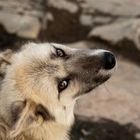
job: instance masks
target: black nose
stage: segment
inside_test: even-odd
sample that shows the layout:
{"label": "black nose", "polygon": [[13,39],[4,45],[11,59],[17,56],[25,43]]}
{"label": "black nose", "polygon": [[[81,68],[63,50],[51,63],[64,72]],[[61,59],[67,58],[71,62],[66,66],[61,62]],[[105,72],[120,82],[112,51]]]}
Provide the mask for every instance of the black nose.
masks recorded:
{"label": "black nose", "polygon": [[103,57],[104,55],[103,60],[103,64],[104,62],[103,67],[104,69],[109,70],[113,68],[116,64],[116,60],[115,57],[112,53],[108,52],[104,52]]}

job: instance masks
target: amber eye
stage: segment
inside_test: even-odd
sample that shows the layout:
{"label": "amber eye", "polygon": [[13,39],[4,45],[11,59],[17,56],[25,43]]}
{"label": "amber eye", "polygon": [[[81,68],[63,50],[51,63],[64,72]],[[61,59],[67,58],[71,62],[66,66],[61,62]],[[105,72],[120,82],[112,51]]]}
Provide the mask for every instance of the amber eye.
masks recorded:
{"label": "amber eye", "polygon": [[61,49],[56,48],[56,53],[57,57],[64,57],[65,55],[64,51]]}
{"label": "amber eye", "polygon": [[58,85],[58,91],[60,92],[68,87],[69,81],[69,79],[65,79],[65,80],[60,81]]}

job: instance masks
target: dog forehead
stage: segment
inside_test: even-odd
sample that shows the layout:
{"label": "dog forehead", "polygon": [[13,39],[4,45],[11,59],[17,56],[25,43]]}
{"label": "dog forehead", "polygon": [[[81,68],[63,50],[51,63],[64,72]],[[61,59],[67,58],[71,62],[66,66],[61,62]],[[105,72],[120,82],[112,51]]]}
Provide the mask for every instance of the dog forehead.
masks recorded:
{"label": "dog forehead", "polygon": [[35,48],[39,49],[40,47],[42,50],[42,46],[44,49],[44,47],[48,47],[52,46],[48,43],[39,43],[29,42],[31,43],[24,44],[21,49],[23,50],[25,49],[29,49],[33,48],[31,49]]}
{"label": "dog forehead", "polygon": [[22,46],[23,51],[25,49],[33,49],[37,48],[37,50],[43,50],[47,48],[50,48],[54,46],[60,48],[68,48],[68,47],[62,44],[54,43],[36,43],[30,42],[32,43],[28,43]]}
{"label": "dog forehead", "polygon": [[48,43],[42,43],[38,44],[34,43],[29,43],[25,45],[24,44],[22,51],[21,49],[21,53],[26,53],[28,56],[28,54],[34,56],[42,55],[42,56],[47,54],[47,53],[51,51],[51,45]]}
{"label": "dog forehead", "polygon": [[32,71],[34,73],[41,73],[39,74],[43,73],[48,75],[52,75],[56,73],[60,70],[60,67],[58,63],[51,63],[51,61],[49,60],[43,60],[37,59],[33,59],[32,62],[31,67],[30,65],[29,71]]}

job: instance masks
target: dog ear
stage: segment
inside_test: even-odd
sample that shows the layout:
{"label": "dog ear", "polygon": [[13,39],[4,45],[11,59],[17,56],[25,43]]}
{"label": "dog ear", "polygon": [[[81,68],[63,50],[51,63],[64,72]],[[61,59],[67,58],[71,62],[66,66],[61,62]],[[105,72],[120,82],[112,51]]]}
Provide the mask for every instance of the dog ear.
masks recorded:
{"label": "dog ear", "polygon": [[23,101],[17,101],[19,102],[15,102],[12,106],[12,112],[15,113],[16,117],[14,119],[15,122],[12,127],[10,131],[10,138],[14,138],[16,137],[25,131],[35,127],[37,127],[41,125],[43,121],[43,118],[40,116],[38,116],[35,114],[36,106],[33,102],[25,101],[27,102]]}
{"label": "dog ear", "polygon": [[47,110],[49,109],[46,109],[43,105],[39,104],[38,104],[36,108],[35,114],[37,115],[35,116],[41,116],[42,117],[44,121],[54,121],[55,119],[55,117]]}
{"label": "dog ear", "polygon": [[0,53],[0,79],[1,81],[4,77],[6,72],[7,66],[11,65],[11,58],[13,54],[13,52],[12,51],[8,49],[8,50],[5,51]]}
{"label": "dog ear", "polygon": [[12,50],[8,49],[7,50],[1,53],[0,54],[0,62],[2,63],[3,62],[7,64],[8,65],[12,64],[11,63],[10,60],[13,54]]}
{"label": "dog ear", "polygon": [[13,103],[12,102],[11,109],[11,117],[12,125],[15,124],[15,123],[19,118],[21,114],[21,113],[25,107],[26,105],[26,101],[17,101]]}

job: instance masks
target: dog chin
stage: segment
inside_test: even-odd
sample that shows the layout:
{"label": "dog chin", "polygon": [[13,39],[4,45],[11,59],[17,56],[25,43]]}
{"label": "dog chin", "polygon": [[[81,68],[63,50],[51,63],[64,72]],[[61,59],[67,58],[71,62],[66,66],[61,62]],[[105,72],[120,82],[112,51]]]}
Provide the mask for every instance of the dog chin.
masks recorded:
{"label": "dog chin", "polygon": [[96,88],[104,83],[108,80],[110,80],[108,79],[112,76],[110,75],[101,75],[95,78],[95,82],[94,86],[91,87],[87,89],[84,93],[87,94]]}

